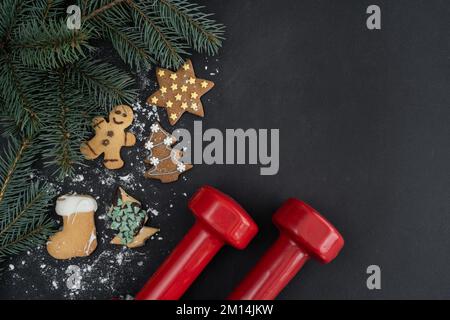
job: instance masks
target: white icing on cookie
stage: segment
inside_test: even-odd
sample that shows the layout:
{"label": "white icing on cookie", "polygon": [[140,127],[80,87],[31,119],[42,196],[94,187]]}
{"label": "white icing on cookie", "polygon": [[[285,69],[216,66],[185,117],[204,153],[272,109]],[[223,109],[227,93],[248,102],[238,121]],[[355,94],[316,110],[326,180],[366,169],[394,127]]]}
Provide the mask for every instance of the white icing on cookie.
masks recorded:
{"label": "white icing on cookie", "polygon": [[95,212],[97,209],[97,203],[95,199],[88,195],[84,195],[69,194],[58,197],[56,204],[55,210],[58,215],[63,216],[67,216],[78,213],[82,213]]}
{"label": "white icing on cookie", "polygon": [[85,254],[88,255],[89,255],[90,249],[93,243],[93,241],[97,239],[96,235],[94,231],[92,231],[90,236],[89,240],[84,249]]}

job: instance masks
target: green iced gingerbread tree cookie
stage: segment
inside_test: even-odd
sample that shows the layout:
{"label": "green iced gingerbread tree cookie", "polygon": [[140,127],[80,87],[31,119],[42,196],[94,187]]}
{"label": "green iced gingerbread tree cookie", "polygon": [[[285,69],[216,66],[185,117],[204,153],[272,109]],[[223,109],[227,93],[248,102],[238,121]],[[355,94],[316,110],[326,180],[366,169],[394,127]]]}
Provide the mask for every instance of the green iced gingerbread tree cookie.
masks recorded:
{"label": "green iced gingerbread tree cookie", "polygon": [[139,231],[145,222],[146,212],[137,206],[133,206],[132,202],[128,201],[124,202],[119,198],[116,206],[112,207],[108,213],[108,217],[112,218],[111,229],[118,231],[117,237],[118,235],[121,240],[122,244],[126,245],[132,242],[135,236]]}

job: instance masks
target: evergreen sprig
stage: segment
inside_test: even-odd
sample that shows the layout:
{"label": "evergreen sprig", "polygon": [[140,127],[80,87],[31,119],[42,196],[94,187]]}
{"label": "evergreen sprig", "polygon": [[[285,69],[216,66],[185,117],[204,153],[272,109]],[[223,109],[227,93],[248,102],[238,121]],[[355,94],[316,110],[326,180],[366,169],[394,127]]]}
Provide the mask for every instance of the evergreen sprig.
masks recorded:
{"label": "evergreen sprig", "polygon": [[46,216],[47,207],[54,196],[54,191],[46,184],[33,181],[32,176],[31,165],[35,162],[33,140],[26,138],[18,141],[12,138],[5,150],[2,157],[0,157],[0,263],[9,256],[22,252],[44,242],[53,231],[55,226],[53,221]]}
{"label": "evergreen sprig", "polygon": [[[182,56],[188,54],[187,49],[191,47],[198,52],[212,55],[217,54],[224,38],[224,26],[211,19],[212,15],[202,11],[203,7],[186,0],[157,0],[149,1],[127,0],[94,0],[84,7],[85,15],[84,24],[96,31],[99,36],[110,40],[121,57],[125,62],[138,69],[147,67],[155,62],[166,68],[177,69],[183,62]],[[84,1],[80,0],[78,5],[83,6]]]}
{"label": "evergreen sprig", "polygon": [[114,106],[121,103],[132,104],[137,93],[134,87],[134,82],[127,73],[108,63],[95,60],[82,59],[76,64],[70,66],[67,70],[67,75],[71,86],[88,95],[90,101],[98,99],[97,106],[104,110],[108,110],[110,106]]}
{"label": "evergreen sprig", "polygon": [[174,33],[182,35],[189,45],[200,53],[204,52],[213,55],[217,53],[222,44],[224,32],[224,26],[211,19],[211,14],[207,14],[201,11],[204,7],[191,2],[187,0],[155,0],[155,6],[158,14],[168,26],[173,28]]}
{"label": "evergreen sprig", "polygon": [[73,172],[74,165],[81,164],[82,157],[79,151],[81,141],[87,137],[90,120],[92,114],[93,106],[87,105],[85,101],[79,101],[78,97],[82,94],[79,88],[69,80],[67,72],[61,68],[48,74],[48,79],[44,83],[47,87],[52,88],[53,96],[46,101],[48,108],[47,115],[42,121],[42,128],[37,140],[39,146],[47,151],[43,154],[43,158],[46,165],[52,165],[55,169],[54,173],[63,178]]}
{"label": "evergreen sprig", "polygon": [[44,92],[41,81],[43,76],[42,72],[37,70],[33,73],[30,73],[28,68],[23,65],[11,54],[6,53],[0,56],[0,96],[4,102],[0,107],[2,111],[2,116],[8,116],[13,118],[15,125],[24,135],[29,136],[33,135],[37,130],[39,126],[39,113],[43,106],[43,102],[42,97]]}
{"label": "evergreen sprig", "polygon": [[48,69],[55,68],[74,63],[85,56],[86,49],[89,49],[88,40],[91,38],[89,30],[74,31],[70,30],[63,24],[61,20],[51,20],[47,22],[33,20],[22,24],[14,30],[11,41],[8,44],[8,48],[13,55],[17,55],[24,66],[34,66],[40,69]]}

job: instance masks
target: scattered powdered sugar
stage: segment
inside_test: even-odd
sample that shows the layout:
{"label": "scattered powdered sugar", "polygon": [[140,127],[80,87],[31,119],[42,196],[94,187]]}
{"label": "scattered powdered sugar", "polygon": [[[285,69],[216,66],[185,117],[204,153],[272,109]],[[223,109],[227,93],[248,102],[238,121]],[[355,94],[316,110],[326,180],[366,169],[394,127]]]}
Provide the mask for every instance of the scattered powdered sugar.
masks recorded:
{"label": "scattered powdered sugar", "polygon": [[[135,121],[134,121],[132,126],[130,130],[132,132],[136,135],[136,140],[141,141],[146,140],[150,134],[147,129],[147,125],[149,128],[151,124],[156,121],[161,121],[158,112],[158,107],[149,105],[146,103],[142,106],[141,102],[137,101],[132,105],[134,113],[139,113],[139,118]],[[138,119],[146,119],[143,121]]]}
{"label": "scattered powdered sugar", "polygon": [[133,181],[134,179],[134,174],[132,173],[130,173],[125,176],[120,176],[119,178],[122,182],[129,183]]}
{"label": "scattered powdered sugar", "polygon": [[116,255],[116,261],[118,265],[122,265],[123,259],[124,257],[122,252],[120,252],[120,253]]}
{"label": "scattered powdered sugar", "polygon": [[159,211],[153,208],[149,208],[147,211],[147,213],[151,213],[153,216],[157,216],[159,215]]}
{"label": "scattered powdered sugar", "polygon": [[[124,295],[130,293],[127,288],[130,282],[130,278],[126,271],[133,264],[140,267],[150,264],[147,258],[148,254],[119,246],[97,249],[90,257],[73,259],[66,261],[60,261],[47,257],[42,251],[46,249],[42,247],[35,248],[30,256],[27,264],[23,263],[16,267],[10,263],[8,270],[3,276],[8,280],[5,284],[15,288],[15,291],[22,290],[23,297],[32,298],[46,297],[72,299],[79,297],[103,298],[107,299]],[[31,266],[38,264],[39,268],[34,270]],[[43,264],[42,261],[49,261]]]}
{"label": "scattered powdered sugar", "polygon": [[84,180],[84,176],[82,174],[79,174],[75,175],[75,176],[72,181],[75,182],[80,182]]}
{"label": "scattered powdered sugar", "polygon": [[56,280],[52,280],[52,286],[54,289],[58,289],[59,287],[59,286]]}

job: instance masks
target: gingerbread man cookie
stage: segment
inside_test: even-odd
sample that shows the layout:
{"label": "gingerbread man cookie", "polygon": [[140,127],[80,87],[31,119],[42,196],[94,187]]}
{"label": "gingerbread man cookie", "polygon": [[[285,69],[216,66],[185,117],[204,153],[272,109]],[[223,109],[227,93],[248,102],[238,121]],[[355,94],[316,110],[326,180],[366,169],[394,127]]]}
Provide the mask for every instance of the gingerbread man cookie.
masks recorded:
{"label": "gingerbread man cookie", "polygon": [[213,88],[214,84],[212,81],[196,78],[191,60],[187,60],[185,64],[177,71],[173,72],[167,69],[157,68],[156,73],[157,79],[160,89],[153,94],[147,99],[147,103],[155,106],[166,108],[170,124],[173,125],[178,121],[185,112],[188,112],[201,117],[205,116],[202,103],[200,99],[203,95]]}
{"label": "gingerbread man cookie", "polygon": [[103,162],[105,167],[109,169],[120,169],[124,164],[120,154],[121,148],[124,146],[129,147],[134,145],[136,141],[135,135],[124,130],[131,125],[133,121],[133,112],[132,108],[126,105],[118,105],[109,113],[109,122],[100,116],[93,119],[93,127],[95,131],[95,136],[90,140],[82,144],[80,149],[85,158],[91,160],[95,159],[104,153],[104,157]]}

